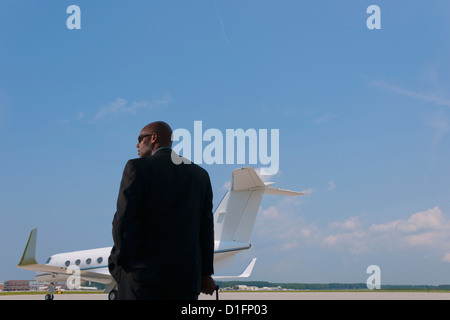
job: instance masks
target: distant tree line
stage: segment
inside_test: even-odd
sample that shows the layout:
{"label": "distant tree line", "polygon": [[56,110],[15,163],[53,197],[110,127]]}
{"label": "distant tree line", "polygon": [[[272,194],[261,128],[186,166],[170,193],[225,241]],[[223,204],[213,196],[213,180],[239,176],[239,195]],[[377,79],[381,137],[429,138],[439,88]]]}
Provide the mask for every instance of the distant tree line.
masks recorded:
{"label": "distant tree line", "polygon": [[[224,288],[229,287],[235,289],[240,285],[252,286],[261,288],[266,287],[281,287],[282,289],[293,290],[368,290],[366,283],[275,283],[264,281],[217,281],[219,287]],[[381,285],[381,290],[403,290],[432,291],[437,290],[450,291],[450,285]]]}

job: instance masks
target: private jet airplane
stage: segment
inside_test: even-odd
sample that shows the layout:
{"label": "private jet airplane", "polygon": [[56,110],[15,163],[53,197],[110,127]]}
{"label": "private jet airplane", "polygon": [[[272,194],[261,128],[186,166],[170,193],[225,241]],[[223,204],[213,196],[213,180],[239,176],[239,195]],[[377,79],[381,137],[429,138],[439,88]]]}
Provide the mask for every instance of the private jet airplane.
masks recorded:
{"label": "private jet airplane", "polygon": [[[250,235],[264,194],[268,194],[288,196],[299,196],[305,193],[275,188],[271,187],[271,182],[264,183],[253,167],[245,167],[232,171],[231,186],[214,213],[215,242],[214,255],[214,270],[219,271],[233,264],[236,254],[250,248]],[[116,296],[116,283],[109,272],[107,264],[110,253],[111,247],[63,253],[52,255],[43,265],[37,262],[35,256],[36,249],[37,229],[33,229],[30,235],[21,259],[17,267],[23,269],[31,270],[39,272],[34,278],[38,281],[50,283],[49,291],[45,298],[52,301],[56,283],[66,282],[76,274],[80,281],[92,281],[107,284],[104,293],[109,293],[108,298],[113,301]],[[245,278],[250,276],[257,258],[253,259],[241,275],[235,276],[214,276],[214,279],[228,279]]]}

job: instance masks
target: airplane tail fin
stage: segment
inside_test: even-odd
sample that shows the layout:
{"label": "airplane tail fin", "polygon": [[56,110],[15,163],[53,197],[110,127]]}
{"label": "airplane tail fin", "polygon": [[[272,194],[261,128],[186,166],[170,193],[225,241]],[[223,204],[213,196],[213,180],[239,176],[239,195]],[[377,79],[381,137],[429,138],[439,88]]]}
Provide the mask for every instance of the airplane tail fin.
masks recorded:
{"label": "airplane tail fin", "polygon": [[18,265],[16,265],[20,268],[25,268],[28,266],[32,265],[36,265],[38,264],[35,257],[36,249],[37,232],[37,228],[36,228],[31,231],[31,232],[25,248],[21,259]]}
{"label": "airplane tail fin", "polygon": [[271,187],[272,183],[264,183],[253,167],[244,167],[232,171],[231,188],[217,208],[214,214],[215,236],[215,240],[222,242],[248,243],[260,205],[262,198],[264,194],[269,194],[291,196],[298,196],[306,194],[304,193]]}
{"label": "airplane tail fin", "polygon": [[[41,264],[36,261],[36,251],[37,231],[37,227],[31,231],[25,248],[20,261],[17,266],[18,268],[28,270],[47,273],[63,274],[69,276],[70,273],[66,271],[71,269],[69,268],[55,265],[45,264]],[[80,276],[84,279],[91,281],[94,281],[102,283],[111,283],[111,277],[109,273],[92,272],[89,270],[80,270]]]}

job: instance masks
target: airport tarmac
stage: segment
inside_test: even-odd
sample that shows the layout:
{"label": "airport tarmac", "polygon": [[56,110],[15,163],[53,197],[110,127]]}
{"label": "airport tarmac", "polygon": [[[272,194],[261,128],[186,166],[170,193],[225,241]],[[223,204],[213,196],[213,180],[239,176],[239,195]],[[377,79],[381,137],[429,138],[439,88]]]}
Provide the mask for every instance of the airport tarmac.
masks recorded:
{"label": "airport tarmac", "polygon": [[[220,300],[450,300],[450,292],[396,292],[374,291],[366,292],[315,292],[302,291],[300,292],[220,292],[219,297]],[[54,295],[54,300],[107,300],[107,294],[74,294],[65,293]],[[4,295],[0,296],[0,300],[44,300],[44,294],[36,294],[32,295]],[[198,300],[216,300],[215,295],[209,296],[201,294]]]}

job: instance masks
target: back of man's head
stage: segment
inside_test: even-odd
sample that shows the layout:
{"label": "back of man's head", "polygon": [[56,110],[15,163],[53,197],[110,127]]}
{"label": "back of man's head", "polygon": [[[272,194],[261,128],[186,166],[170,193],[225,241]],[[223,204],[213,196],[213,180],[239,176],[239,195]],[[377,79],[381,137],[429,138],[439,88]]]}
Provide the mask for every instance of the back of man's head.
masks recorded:
{"label": "back of man's head", "polygon": [[172,145],[172,130],[171,128],[166,122],[162,121],[156,121],[147,125],[145,128],[158,134],[158,138],[159,146],[162,147],[171,147]]}

